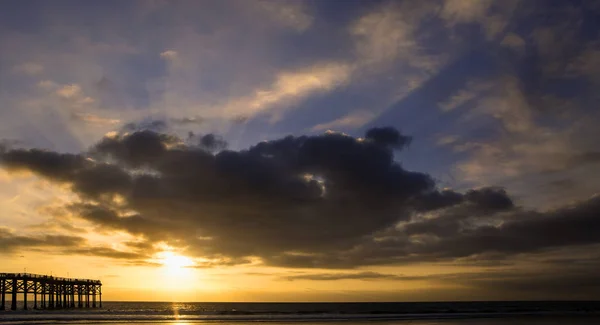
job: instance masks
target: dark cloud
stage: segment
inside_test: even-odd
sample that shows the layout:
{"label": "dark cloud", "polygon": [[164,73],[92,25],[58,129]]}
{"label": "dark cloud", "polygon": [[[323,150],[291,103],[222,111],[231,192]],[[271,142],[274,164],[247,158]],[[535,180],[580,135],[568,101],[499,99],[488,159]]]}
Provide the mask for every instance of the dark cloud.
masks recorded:
{"label": "dark cloud", "polygon": [[502,210],[509,209],[514,207],[512,200],[508,196],[506,192],[503,188],[493,187],[488,187],[480,189],[474,190],[469,190],[465,195],[465,199],[470,202],[474,203],[478,207],[483,209],[498,210]]}
{"label": "dark cloud", "polygon": [[600,228],[600,197],[595,197],[571,206],[543,213],[516,208],[494,212],[478,208],[469,203],[458,205],[436,212],[431,216],[402,223],[401,226],[378,232],[368,239],[362,241],[351,249],[334,251],[310,255],[283,255],[271,257],[270,261],[274,264],[291,267],[346,268],[368,265],[402,264],[418,262],[458,262],[463,265],[485,265],[496,266],[511,265],[506,261],[511,257],[522,254],[540,254],[556,250],[600,244],[600,239],[594,235]]}
{"label": "dark cloud", "polygon": [[546,300],[550,297],[557,297],[557,299],[595,300],[600,296],[600,276],[596,273],[597,268],[562,265],[557,267],[547,268],[541,270],[509,269],[496,271],[488,269],[484,272],[429,276],[431,280],[440,283],[459,285],[476,292],[493,292],[499,297],[507,297],[503,299],[525,299]]}
{"label": "dark cloud", "polygon": [[120,131],[121,134],[142,131],[164,132],[168,128],[168,124],[166,121],[158,119],[150,119],[139,122],[135,123],[134,122],[128,123],[123,126]]}
{"label": "dark cloud", "polygon": [[[167,222],[158,222],[154,220],[149,220],[138,214],[122,216],[116,210],[109,208],[105,205],[80,203],[82,204],[73,204],[69,206],[69,210],[84,219],[108,229],[120,230],[124,229],[133,234],[138,235],[145,235],[151,238],[162,238],[168,235],[170,228],[174,228]],[[146,249],[150,249],[149,243],[144,243]]]}
{"label": "dark cloud", "polygon": [[495,252],[518,253],[537,251],[549,248],[593,244],[600,243],[600,239],[596,235],[600,227],[600,195],[586,201],[580,202],[575,205],[544,213],[525,211],[516,211],[513,220],[505,222],[497,226],[485,225],[472,229],[467,229],[443,238],[439,242],[424,249],[426,251],[431,251],[455,257],[466,256],[486,252]]}
{"label": "dark cloud", "polygon": [[71,247],[75,247],[85,242],[83,238],[75,236],[57,235],[43,235],[35,237],[16,234],[8,229],[4,228],[0,228],[0,251],[7,252],[11,252],[18,249],[37,248],[50,248]]}
{"label": "dark cloud", "polygon": [[434,210],[457,205],[463,203],[469,203],[472,208],[484,210],[497,211],[509,209],[514,207],[512,200],[504,189],[499,187],[486,187],[478,189],[473,189],[468,191],[464,194],[450,190],[434,191],[419,197],[417,202],[415,202],[415,206],[418,210],[425,211]]}
{"label": "dark cloud", "polygon": [[12,170],[28,170],[39,174],[50,179],[58,181],[67,181],[73,178],[74,174],[81,169],[91,164],[83,156],[72,154],[64,154],[36,149],[24,150],[26,149],[16,149],[3,152],[0,158],[0,162],[5,169]]}
{"label": "dark cloud", "polygon": [[415,208],[420,211],[434,210],[447,207],[456,205],[464,201],[464,195],[460,193],[450,190],[445,190],[441,191],[434,191],[418,198],[418,202],[415,202]]}
{"label": "dark cloud", "polygon": [[574,155],[570,158],[569,164],[573,167],[575,167],[588,164],[599,164],[600,162],[600,152],[596,151],[588,151],[590,152],[586,152]]}
{"label": "dark cloud", "polygon": [[186,145],[192,147],[197,146],[200,148],[210,152],[217,152],[226,149],[228,144],[222,137],[212,134],[199,135],[194,133],[195,132],[190,131],[186,140]]}
{"label": "dark cloud", "polygon": [[381,128],[372,128],[366,132],[365,138],[371,140],[376,143],[383,146],[387,146],[398,149],[401,149],[410,144],[413,138],[406,136],[402,135],[399,131],[394,128],[388,127],[383,127]]}
{"label": "dark cloud", "polygon": [[24,252],[33,250],[38,251],[47,251],[56,254],[73,255],[96,256],[127,260],[128,262],[143,261],[150,257],[147,253],[152,253],[152,250],[146,249],[142,250],[138,249],[130,251],[121,251],[108,247],[94,246],[90,246],[86,239],[78,236],[45,234],[47,235],[20,235],[6,228],[0,228],[0,253],[5,253]]}
{"label": "dark cloud", "polygon": [[472,261],[476,263],[495,262],[516,254],[541,252],[553,249],[600,243],[597,233],[600,228],[600,199],[596,197],[565,208],[546,212],[527,211],[516,206],[503,188],[485,187],[460,193],[452,190],[438,190],[430,175],[406,170],[394,160],[394,155],[409,142],[409,138],[390,128],[368,130],[365,139],[334,133],[315,136],[288,137],[259,143],[245,150],[214,150],[221,138],[211,135],[202,136],[199,145],[149,130],[134,131],[103,139],[89,151],[94,160],[86,159],[86,154],[72,155],[34,150],[6,150],[0,157],[2,164],[10,170],[28,170],[52,180],[69,183],[82,201],[65,207],[72,213],[91,222],[104,231],[122,230],[142,238],[140,242],[126,243],[129,252],[116,252],[99,249],[72,252],[141,261],[154,252],[152,243],[163,242],[187,250],[186,254],[213,259],[202,266],[247,264],[256,256],[269,265],[296,267],[340,268],[431,261]]}
{"label": "dark cloud", "polygon": [[148,166],[159,160],[167,151],[167,145],[173,144],[175,140],[172,137],[149,130],[145,130],[135,132],[131,134],[121,135],[104,139],[94,147],[93,153],[100,155],[105,155],[131,167],[139,167]]}
{"label": "dark cloud", "polygon": [[557,179],[559,180],[555,180],[548,183],[550,186],[561,189],[572,189],[576,185],[575,181],[574,181],[570,179]]}
{"label": "dark cloud", "polygon": [[373,272],[335,273],[324,273],[289,275],[281,275],[279,279],[292,281],[297,280],[322,281],[353,280],[374,280],[416,282],[421,281],[453,288],[454,297],[460,296],[464,294],[471,297],[476,296],[489,297],[489,292],[494,292],[496,298],[505,300],[528,299],[546,300],[550,297],[558,297],[564,299],[579,299],[596,300],[600,293],[600,277],[593,267],[566,266],[563,264],[542,270],[520,269],[511,268],[497,269],[485,269],[479,272],[444,273],[420,275],[398,275]]}
{"label": "dark cloud", "polygon": [[402,280],[405,278],[400,275],[377,273],[379,272],[360,272],[356,273],[328,273],[306,274],[286,276],[281,278],[290,281],[299,280],[327,281],[344,280]]}
{"label": "dark cloud", "polygon": [[84,248],[78,248],[68,249],[61,252],[67,254],[82,255],[93,256],[106,257],[116,259],[139,260],[143,260],[148,258],[150,256],[134,252],[121,251],[106,247],[88,247]]}
{"label": "dark cloud", "polygon": [[227,145],[227,143],[221,138],[213,134],[209,134],[202,136],[200,139],[200,144],[205,148],[211,150],[216,150],[225,149]]}
{"label": "dark cloud", "polygon": [[105,193],[125,194],[127,193],[121,192],[125,189],[130,188],[132,180],[130,175],[122,169],[116,166],[108,164],[95,164],[93,167],[87,168],[80,171],[75,174],[72,180],[75,191],[93,197],[97,197]]}

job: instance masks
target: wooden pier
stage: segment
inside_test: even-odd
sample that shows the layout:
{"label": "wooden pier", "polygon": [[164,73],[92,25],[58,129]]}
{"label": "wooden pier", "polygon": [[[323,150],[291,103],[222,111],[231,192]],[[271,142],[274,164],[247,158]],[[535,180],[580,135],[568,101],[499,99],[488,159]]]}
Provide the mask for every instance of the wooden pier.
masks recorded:
{"label": "wooden pier", "polygon": [[11,310],[16,310],[19,294],[22,294],[22,299],[25,311],[28,309],[28,298],[33,294],[33,309],[86,308],[96,308],[98,298],[98,307],[102,308],[101,289],[102,283],[98,280],[65,278],[25,273],[0,273],[0,311],[6,310],[6,295],[11,294]]}

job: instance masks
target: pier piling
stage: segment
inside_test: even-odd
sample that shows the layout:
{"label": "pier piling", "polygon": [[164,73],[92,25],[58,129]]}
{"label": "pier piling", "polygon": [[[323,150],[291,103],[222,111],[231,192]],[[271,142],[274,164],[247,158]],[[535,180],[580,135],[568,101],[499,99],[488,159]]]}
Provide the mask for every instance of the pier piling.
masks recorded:
{"label": "pier piling", "polygon": [[[5,310],[6,306],[6,295],[11,294],[11,310],[17,310],[17,304],[18,294],[23,293],[23,309],[28,310],[28,295],[33,293],[33,309],[75,308],[76,307],[83,308],[82,296],[85,295],[85,307],[90,307],[90,299],[92,302],[92,308],[97,308],[96,302],[98,298],[100,308],[102,308],[101,288],[102,284],[99,280],[65,278],[25,273],[0,273],[0,310]],[[77,294],[77,304],[74,302]]]}
{"label": "pier piling", "polygon": [[0,306],[1,310],[5,310],[5,303],[6,285],[6,280],[2,279],[1,281],[0,279],[0,286],[1,300],[1,304]]}
{"label": "pier piling", "polygon": [[17,300],[17,291],[18,293],[17,285],[17,281],[13,279],[11,282],[12,282],[12,289],[11,294],[12,292],[11,306],[11,310],[16,310],[17,308],[16,304]]}

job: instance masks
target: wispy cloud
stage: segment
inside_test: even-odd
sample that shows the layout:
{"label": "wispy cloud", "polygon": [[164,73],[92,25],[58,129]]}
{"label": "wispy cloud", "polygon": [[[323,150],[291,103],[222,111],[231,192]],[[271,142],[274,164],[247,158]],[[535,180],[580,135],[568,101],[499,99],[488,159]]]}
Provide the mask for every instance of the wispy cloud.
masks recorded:
{"label": "wispy cloud", "polygon": [[502,45],[512,49],[518,53],[523,54],[525,50],[526,44],[525,40],[522,37],[515,33],[508,33],[503,39],[501,42],[501,46]]}
{"label": "wispy cloud", "polygon": [[284,111],[300,101],[311,95],[326,92],[341,86],[348,82],[353,68],[345,64],[333,63],[317,64],[309,68],[296,71],[287,71],[277,74],[273,83],[269,86],[262,89],[258,89],[251,95],[235,99],[221,107],[216,107],[211,114],[221,114],[227,117],[236,117],[240,116],[251,117],[261,113],[268,113],[272,115],[274,120],[280,119]]}
{"label": "wispy cloud", "polygon": [[335,120],[328,122],[316,125],[310,129],[313,131],[322,131],[331,129],[334,130],[338,128],[355,128],[360,127],[372,120],[375,116],[374,112],[369,111],[365,110],[357,110]]}
{"label": "wispy cloud", "polygon": [[289,2],[285,2],[269,0],[261,0],[256,3],[257,7],[265,11],[266,11],[268,18],[272,19],[282,25],[290,27],[300,32],[307,30],[312,25],[314,18],[308,12],[306,3],[298,1]]}
{"label": "wispy cloud", "polygon": [[176,51],[172,50],[167,50],[161,53],[160,52],[160,57],[166,60],[173,60],[177,59],[178,55],[178,54]]}
{"label": "wispy cloud", "polygon": [[107,125],[116,125],[122,122],[118,119],[114,119],[101,117],[93,114],[79,113],[76,112],[72,115],[74,119],[83,121],[84,122],[92,124]]}
{"label": "wispy cloud", "polygon": [[466,87],[460,90],[442,102],[437,103],[441,110],[446,111],[450,111],[455,109],[463,105],[479,96],[484,92],[494,86],[489,82],[478,80],[474,80],[467,83]]}
{"label": "wispy cloud", "polygon": [[505,29],[519,3],[519,0],[511,0],[496,2],[489,0],[445,0],[441,12],[440,16],[445,19],[448,25],[452,27],[458,24],[475,23],[479,23],[488,39],[493,39]]}
{"label": "wispy cloud", "polygon": [[18,65],[13,68],[15,72],[24,74],[32,76],[41,74],[44,70],[44,66],[38,63],[32,62],[27,62],[22,64]]}
{"label": "wispy cloud", "polygon": [[430,57],[422,52],[416,32],[420,25],[421,21],[433,8],[425,4],[405,3],[397,6],[391,4],[383,5],[361,17],[351,25],[350,33],[356,38],[356,50],[361,61],[366,65],[381,64],[386,65],[396,60],[412,66],[428,68],[432,64]]}
{"label": "wispy cloud", "polygon": [[[366,271],[367,272],[349,273],[321,273],[307,274],[284,276],[281,278],[290,281],[299,280],[322,281],[356,280],[362,280],[366,281],[375,280],[404,280],[405,276],[400,275],[379,273]],[[410,277],[406,277],[406,279],[411,279]]]}

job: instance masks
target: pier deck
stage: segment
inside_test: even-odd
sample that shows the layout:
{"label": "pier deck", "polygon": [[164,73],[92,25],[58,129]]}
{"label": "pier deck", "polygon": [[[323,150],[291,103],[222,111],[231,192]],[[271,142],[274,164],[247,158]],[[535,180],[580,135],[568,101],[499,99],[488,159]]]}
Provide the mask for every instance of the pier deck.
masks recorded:
{"label": "pier deck", "polygon": [[26,273],[0,273],[0,311],[6,309],[6,295],[11,294],[11,310],[16,310],[19,294],[22,294],[23,308],[28,310],[28,298],[33,297],[33,309],[80,308],[96,308],[98,299],[98,307],[102,308],[101,290],[102,282],[97,280],[55,277],[46,275],[41,275]]}

